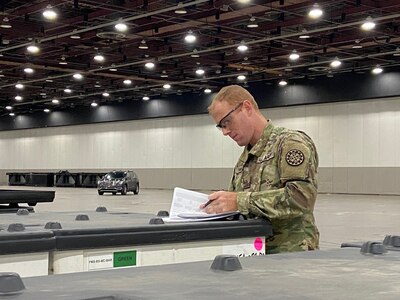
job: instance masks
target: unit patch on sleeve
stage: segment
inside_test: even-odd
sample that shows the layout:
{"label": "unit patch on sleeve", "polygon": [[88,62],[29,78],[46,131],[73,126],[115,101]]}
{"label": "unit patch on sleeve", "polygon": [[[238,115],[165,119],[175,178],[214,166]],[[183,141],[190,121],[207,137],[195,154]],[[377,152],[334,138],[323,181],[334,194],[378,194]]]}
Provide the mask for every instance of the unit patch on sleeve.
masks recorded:
{"label": "unit patch on sleeve", "polygon": [[301,165],[304,161],[304,156],[303,152],[297,149],[291,149],[286,155],[286,161],[288,165],[293,166],[297,166]]}

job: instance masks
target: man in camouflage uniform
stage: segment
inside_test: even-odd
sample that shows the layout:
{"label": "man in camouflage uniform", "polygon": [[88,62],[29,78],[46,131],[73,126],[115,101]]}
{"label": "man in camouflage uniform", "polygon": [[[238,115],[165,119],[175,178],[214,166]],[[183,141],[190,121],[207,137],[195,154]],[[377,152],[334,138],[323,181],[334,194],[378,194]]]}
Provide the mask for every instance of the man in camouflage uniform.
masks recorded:
{"label": "man in camouflage uniform", "polygon": [[319,233],[314,221],[313,210],[317,195],[317,179],[318,155],[314,144],[310,137],[303,132],[291,130],[275,126],[261,114],[253,97],[245,88],[235,85],[225,87],[216,95],[208,109],[210,114],[223,134],[232,138],[240,146],[245,146],[243,151],[235,167],[229,190],[215,192],[209,195],[211,202],[207,207],[202,206],[207,213],[218,213],[238,210],[242,214],[249,218],[266,217],[271,221],[274,235],[266,241],[266,253],[275,253],[318,249]]}

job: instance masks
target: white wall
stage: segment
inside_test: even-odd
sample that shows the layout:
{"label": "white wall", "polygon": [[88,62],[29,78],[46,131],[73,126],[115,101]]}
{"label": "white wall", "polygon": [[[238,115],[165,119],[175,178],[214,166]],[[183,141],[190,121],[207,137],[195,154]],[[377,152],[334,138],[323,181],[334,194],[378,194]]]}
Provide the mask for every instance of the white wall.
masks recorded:
{"label": "white wall", "polygon": [[[0,132],[0,169],[24,170],[47,169],[59,170],[66,169],[135,168],[232,168],[241,151],[237,145],[220,133],[207,115],[168,118],[63,127]],[[263,113],[277,125],[306,131],[314,140],[318,148],[321,167],[400,167],[400,98],[348,102],[301,106],[263,110]]]}

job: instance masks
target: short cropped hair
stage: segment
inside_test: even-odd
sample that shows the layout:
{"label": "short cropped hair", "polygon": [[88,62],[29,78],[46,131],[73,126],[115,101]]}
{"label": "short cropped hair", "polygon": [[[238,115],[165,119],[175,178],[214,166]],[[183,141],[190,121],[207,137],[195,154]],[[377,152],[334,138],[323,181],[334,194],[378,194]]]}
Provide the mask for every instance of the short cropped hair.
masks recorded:
{"label": "short cropped hair", "polygon": [[258,107],[257,103],[254,98],[250,93],[249,91],[242,87],[238,85],[231,85],[229,86],[223,87],[214,98],[208,108],[208,112],[211,113],[213,112],[214,108],[216,102],[221,102],[225,101],[233,106],[235,106],[242,102],[246,100],[250,101],[253,107],[258,111]]}

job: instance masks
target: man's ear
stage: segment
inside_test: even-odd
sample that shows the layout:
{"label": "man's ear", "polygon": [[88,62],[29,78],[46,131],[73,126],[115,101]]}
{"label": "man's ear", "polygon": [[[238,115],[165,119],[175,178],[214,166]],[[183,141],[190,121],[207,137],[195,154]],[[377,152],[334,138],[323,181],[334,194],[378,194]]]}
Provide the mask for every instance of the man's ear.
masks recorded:
{"label": "man's ear", "polygon": [[250,101],[246,100],[244,100],[243,103],[243,108],[249,116],[250,115],[254,112],[254,111],[253,107]]}

